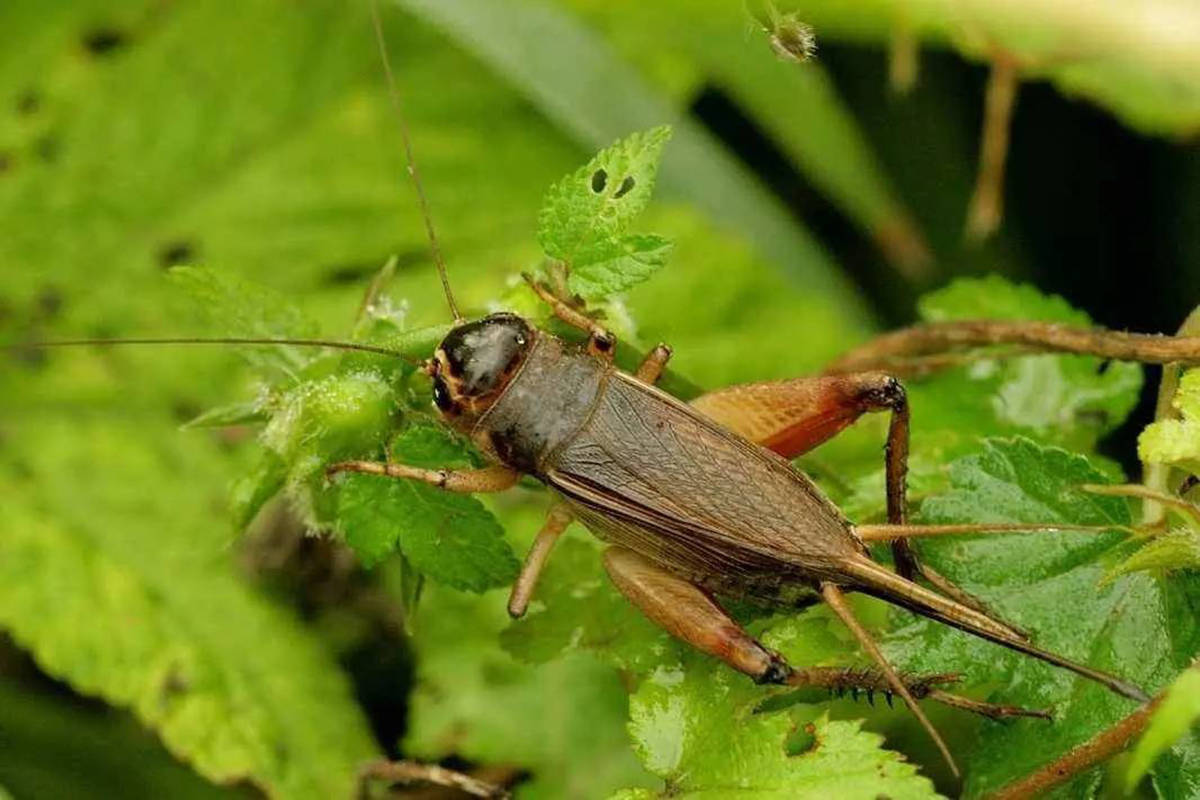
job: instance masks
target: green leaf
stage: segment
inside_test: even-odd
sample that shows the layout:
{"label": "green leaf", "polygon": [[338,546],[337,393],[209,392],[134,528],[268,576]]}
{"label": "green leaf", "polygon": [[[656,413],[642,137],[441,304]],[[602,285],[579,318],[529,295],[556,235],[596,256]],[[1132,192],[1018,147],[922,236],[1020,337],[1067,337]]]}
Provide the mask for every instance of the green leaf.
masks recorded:
{"label": "green leaf", "polygon": [[1186,734],[1200,717],[1200,670],[1192,668],[1185,671],[1167,690],[1165,696],[1133,750],[1125,775],[1125,792],[1132,794],[1137,785],[1163,753]]}
{"label": "green leaf", "polygon": [[568,285],[571,291],[587,300],[601,299],[623,291],[648,278],[665,265],[673,246],[673,242],[654,234],[633,234],[623,236],[618,239],[599,242],[581,252],[569,274]]}
{"label": "green leaf", "polygon": [[1146,426],[1138,440],[1139,457],[1143,462],[1183,467],[1193,472],[1200,472],[1200,370],[1185,371],[1181,377],[1175,394],[1171,401],[1171,408],[1178,414],[1178,418],[1157,420]]}
{"label": "green leaf", "polygon": [[[601,297],[608,285],[625,287],[642,280],[663,263],[670,244],[660,237],[625,237],[624,233],[632,221],[649,203],[663,147],[670,135],[670,127],[661,126],[644,132],[635,133],[605,148],[583,167],[554,184],[547,193],[538,220],[538,239],[547,256],[564,263],[572,275],[582,269],[578,285]],[[623,277],[619,272],[630,267],[634,273]]]}
{"label": "green leaf", "polygon": [[[298,309],[276,292],[230,275],[224,275],[208,269],[193,267],[175,267],[170,272],[170,278],[193,298],[209,321],[210,328],[220,336],[260,338],[315,338],[319,332],[317,326]],[[292,374],[311,359],[311,354],[281,345],[277,346],[247,346],[239,348],[239,353],[253,366],[269,375]]]}
{"label": "green leaf", "polygon": [[269,450],[264,450],[259,457],[253,469],[233,483],[230,505],[234,520],[235,530],[242,531],[251,523],[263,506],[283,488],[287,479],[287,465],[279,456]]}
{"label": "green leaf", "polygon": [[375,372],[354,372],[333,375],[299,384],[280,397],[260,438],[264,446],[285,464],[289,483],[298,486],[321,471],[325,465],[334,461],[380,452],[392,425],[396,402],[391,386]]}
{"label": "green leaf", "polygon": [[235,426],[265,422],[268,418],[259,401],[249,401],[222,406],[211,409],[196,416],[183,425],[183,429]]}
{"label": "green leaf", "polygon": [[[1088,448],[1097,437],[1119,426],[1136,404],[1142,381],[1141,366],[1131,363],[1111,363],[1101,370],[1101,360],[1093,357],[1046,355],[979,363],[957,375],[960,381],[980,382],[983,390],[966,394],[967,401],[980,396],[990,407],[977,409],[980,417],[990,417],[1004,426],[1036,433],[1046,441]],[[925,295],[918,304],[922,318],[931,322],[965,319],[1043,320],[1090,327],[1091,319],[1055,295],[1046,295],[1029,286],[1009,282],[995,275],[979,279],[959,279],[944,289]],[[931,387],[942,395],[942,405],[965,399],[948,384],[933,381]]]}
{"label": "green leaf", "polygon": [[[643,765],[666,781],[668,789],[654,796],[690,798],[864,798],[937,798],[933,785],[899,755],[882,749],[882,736],[861,730],[859,721],[831,721],[826,714],[810,715],[811,719],[796,719],[792,711],[758,712],[763,690],[721,666],[689,658],[689,669],[661,667],[646,679],[630,699],[630,732]],[[811,737],[800,752],[789,746],[789,738],[800,725]]]}
{"label": "green leaf", "polygon": [[[1037,644],[1067,657],[1117,674],[1151,692],[1170,678],[1192,657],[1196,631],[1188,610],[1164,615],[1162,609],[1176,602],[1174,589],[1143,574],[1124,575],[1101,587],[1100,578],[1128,555],[1129,545],[1120,533],[1063,532],[1014,535],[961,536],[918,543],[921,554],[933,567],[988,604],[998,615],[1031,632]],[[903,668],[916,671],[959,671],[966,676],[965,688],[982,687],[987,699],[1035,708],[1054,707],[1053,725],[1023,719],[1007,725],[982,725],[974,742],[965,738],[955,746],[967,773],[966,796],[977,797],[1037,768],[1128,714],[1133,704],[1088,680],[920,618],[898,627],[885,643],[888,654]],[[1127,525],[1132,517],[1126,499],[1085,493],[1078,486],[1110,480],[1084,457],[1022,439],[988,440],[977,453],[960,458],[949,465],[951,489],[922,503],[921,517],[928,522],[1062,522],[1097,525]],[[1075,779],[1077,792],[1099,780],[1094,772]]]}
{"label": "green leaf", "polygon": [[[43,414],[23,429],[20,461],[0,461],[0,499],[6,511],[0,526],[0,626],[33,655],[42,669],[82,692],[130,709],[159,734],[168,749],[213,782],[249,781],[277,798],[347,796],[353,786],[358,765],[376,752],[366,723],[332,658],[295,618],[251,590],[235,576],[224,522],[213,514],[226,466],[214,444],[185,440],[170,423],[69,421]],[[188,480],[173,479],[183,463],[189,470]]]}
{"label": "green leaf", "polygon": [[[530,800],[552,800],[575,797],[602,797],[619,787],[650,784],[631,751],[625,729],[627,693],[616,671],[579,653],[536,668],[518,663],[497,646],[497,635],[507,622],[503,593],[495,592],[476,597],[432,586],[423,599],[414,631],[419,654],[417,685],[412,700],[410,720],[402,750],[413,757],[437,761],[450,755],[479,762],[511,765],[529,771],[530,778],[519,786],[519,797]],[[527,525],[537,521],[527,513]]]}
{"label": "green leaf", "polygon": [[[457,588],[477,592],[512,583],[520,566],[494,517],[474,497],[447,492],[419,482],[354,474],[346,476],[338,490],[337,518],[343,535],[366,565],[374,564],[398,547],[414,568],[436,581]],[[434,425],[416,425],[401,433],[393,447],[394,457],[402,463],[433,468],[453,466],[453,461],[462,459],[464,451],[456,441]]]}

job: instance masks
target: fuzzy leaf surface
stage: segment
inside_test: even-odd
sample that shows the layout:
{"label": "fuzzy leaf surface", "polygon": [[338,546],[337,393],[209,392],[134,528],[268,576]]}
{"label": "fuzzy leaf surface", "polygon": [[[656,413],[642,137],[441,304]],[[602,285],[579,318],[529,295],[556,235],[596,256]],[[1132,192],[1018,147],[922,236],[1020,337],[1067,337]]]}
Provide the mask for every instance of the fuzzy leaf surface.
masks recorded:
{"label": "fuzzy leaf surface", "polygon": [[[1101,586],[1102,576],[1131,549],[1121,533],[1066,532],[1045,534],[963,536],[920,543],[919,550],[931,565],[983,600],[1002,617],[1031,632],[1039,646],[1130,680],[1152,693],[1186,663],[1196,643],[1197,627],[1185,611],[1163,618],[1162,608],[1191,603],[1181,589],[1141,573],[1121,576]],[[1135,704],[1091,682],[933,622],[918,620],[902,625],[889,637],[887,650],[904,668],[920,671],[962,670],[968,686],[987,687],[987,698],[1034,708],[1054,707],[1054,725],[1021,719],[1004,726],[981,725],[974,747],[961,742],[969,797],[977,797],[1033,770],[1131,712]],[[1064,522],[1095,525],[1128,524],[1131,518],[1127,500],[1084,493],[1078,485],[1109,480],[1084,457],[1022,439],[989,439],[979,451],[950,463],[950,490],[923,502],[921,516],[929,522]],[[1076,778],[1074,792],[1094,785],[1099,778],[1095,772]]]}
{"label": "fuzzy leaf surface", "polygon": [[[157,425],[154,445],[140,438],[147,426],[118,422],[67,423],[44,416],[24,436],[34,438],[38,447],[2,464],[4,518],[0,526],[0,624],[50,674],[70,683],[78,691],[130,709],[161,736],[168,749],[213,782],[249,781],[274,798],[300,798],[348,795],[359,764],[376,753],[367,725],[333,659],[294,618],[239,581],[229,567],[227,528],[211,513],[219,498],[209,487],[223,466],[214,448],[187,447],[170,425]],[[196,478],[192,481],[165,480],[185,459]],[[113,453],[121,453],[121,471],[95,468]],[[147,518],[162,520],[163,526],[145,524]]]}
{"label": "fuzzy leaf surface", "polygon": [[[516,577],[519,566],[498,522],[479,501],[468,495],[447,492],[421,482],[358,474],[347,475],[338,489],[338,516],[344,537],[367,565],[375,563],[397,548],[418,571],[445,585],[476,592],[508,584]],[[463,460],[464,451],[458,443],[433,425],[416,425],[399,434],[393,446],[393,454],[401,463],[432,468],[448,467]]]}
{"label": "fuzzy leaf surface", "polygon": [[[643,765],[666,781],[669,789],[645,797],[724,798],[858,798],[872,800],[882,795],[897,799],[938,797],[930,782],[900,756],[881,747],[882,737],[862,730],[860,721],[831,721],[826,714],[813,715],[810,709],[804,709],[811,719],[793,718],[793,711],[755,712],[763,691],[745,678],[719,666],[687,658],[688,668],[661,667],[643,681],[630,700],[630,732]],[[799,727],[809,736],[797,753],[789,739]]]}

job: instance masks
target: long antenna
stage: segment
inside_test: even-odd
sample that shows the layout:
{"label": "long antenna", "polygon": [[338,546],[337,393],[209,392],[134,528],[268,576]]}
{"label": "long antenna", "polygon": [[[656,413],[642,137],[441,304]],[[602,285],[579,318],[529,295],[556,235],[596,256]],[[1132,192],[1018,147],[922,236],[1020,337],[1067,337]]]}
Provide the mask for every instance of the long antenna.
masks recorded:
{"label": "long antenna", "polygon": [[439,273],[447,303],[456,323],[463,320],[452,293],[445,264],[440,249],[433,225],[432,218],[413,152],[408,128],[403,111],[401,96],[390,64],[377,0],[371,0],[370,6],[373,24],[378,47],[389,90],[391,100],[399,126],[407,163],[407,168],[416,192],[435,264]]}
{"label": "long antenna", "polygon": [[199,337],[172,337],[168,338],[143,338],[117,339],[101,338],[26,342],[4,345],[3,349],[15,350],[32,348],[41,349],[75,346],[158,345],[279,345],[327,348],[365,352],[399,358],[406,361],[419,364],[418,360],[396,350],[372,345],[317,339],[221,337],[217,338]]}

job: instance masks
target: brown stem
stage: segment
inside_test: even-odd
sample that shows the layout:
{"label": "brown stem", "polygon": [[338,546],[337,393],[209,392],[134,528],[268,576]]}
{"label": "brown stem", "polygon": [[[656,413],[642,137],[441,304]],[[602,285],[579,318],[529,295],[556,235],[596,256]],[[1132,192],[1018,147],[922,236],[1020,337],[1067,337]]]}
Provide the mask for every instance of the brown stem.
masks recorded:
{"label": "brown stem", "polygon": [[988,800],[1021,800],[1043,796],[1053,788],[1066,782],[1073,777],[1100,764],[1125,749],[1132,740],[1143,730],[1152,714],[1162,699],[1161,693],[1151,701],[1117,723],[1048,764],[1030,774],[1007,785],[988,797]]}
{"label": "brown stem", "polygon": [[477,779],[468,775],[433,764],[422,764],[417,762],[379,760],[366,763],[360,771],[360,796],[365,796],[366,785],[370,780],[375,779],[404,784],[425,783],[456,789],[475,797],[486,798],[507,798],[512,797],[506,788]]}
{"label": "brown stem", "polygon": [[1017,60],[1000,51],[994,58],[986,90],[984,125],[981,135],[980,161],[975,188],[968,207],[965,235],[968,240],[981,241],[996,231],[1002,218],[1004,173],[1009,144],[1011,120],[1016,99],[1019,75]]}
{"label": "brown stem", "polygon": [[1088,328],[1038,321],[984,320],[956,321],[920,324],[881,335],[842,356],[827,367],[826,373],[903,369],[904,364],[912,360],[965,349],[1001,345],[1015,345],[1035,351],[1080,354],[1123,361],[1163,364],[1173,363],[1200,364],[1200,337],[1176,337]]}

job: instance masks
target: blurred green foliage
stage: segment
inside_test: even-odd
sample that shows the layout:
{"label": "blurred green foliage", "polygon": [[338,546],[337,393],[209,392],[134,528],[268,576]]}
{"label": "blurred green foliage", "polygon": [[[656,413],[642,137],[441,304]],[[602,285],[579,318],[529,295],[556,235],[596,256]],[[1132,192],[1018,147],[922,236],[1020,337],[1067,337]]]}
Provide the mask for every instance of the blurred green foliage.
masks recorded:
{"label": "blurred green foliage", "polygon": [[[362,477],[329,485],[322,467],[335,458],[385,456],[431,466],[471,463],[475,455],[429,423],[428,383],[401,360],[280,348],[213,351],[90,350],[49,354],[22,348],[0,361],[0,626],[43,672],[133,715],[202,777],[279,797],[345,797],[361,762],[386,751],[432,760],[453,758],[526,776],[520,797],[734,797],[926,797],[955,789],[904,713],[821,698],[778,697],[670,640],[628,606],[602,576],[595,543],[572,531],[552,558],[529,617],[508,624],[503,593],[549,499],[529,486],[480,501]],[[447,315],[410,192],[364,5],[333,2],[180,3],[12,0],[0,6],[0,339],[126,335],[326,335],[372,341],[423,358],[446,329]],[[865,232],[902,276],[929,281],[929,248],[821,65],[779,63],[738,4],[488,3],[475,0],[399,0],[386,34],[455,290],[466,309],[537,308],[514,275],[543,267],[540,252],[579,264],[570,286],[596,300],[631,350],[665,339],[675,347],[674,384],[703,388],[810,372],[872,331],[873,318],[828,251],[682,108],[705,81],[729,91],[828,200]],[[1131,522],[1127,501],[1080,494],[1077,484],[1120,479],[1095,446],[1131,412],[1141,372],[1083,357],[988,358],[914,384],[913,492],[927,521]],[[1198,126],[1197,56],[1166,33],[1196,29],[1193,8],[1163,0],[1160,28],[1115,4],[1013,4],[973,0],[951,14],[940,3],[795,3],[820,34],[879,44],[908,37],[983,58],[1002,46],[1032,74],[1102,104],[1144,131],[1186,135]],[[1194,574],[1165,574],[1166,560],[1141,563],[1122,535],[1069,533],[944,540],[924,548],[935,564],[1056,650],[1160,688],[1197,653]],[[1079,743],[1129,711],[1129,704],[1071,676],[869,601],[859,608],[906,669],[962,671],[965,692],[999,701],[1056,707],[1058,722],[998,725],[934,711],[967,769],[966,794],[977,797]],[[203,796],[222,793],[171,762],[126,716],[82,710],[59,689],[19,679],[0,659],[0,796]],[[801,461],[856,520],[882,515],[881,420],[869,420]],[[992,277],[958,282],[925,297],[918,310],[928,320],[990,316],[1088,323],[1063,300]],[[860,664],[854,643],[823,609],[776,615],[740,608],[751,629],[798,664]],[[1137,766],[1166,798],[1200,782],[1200,750],[1191,734],[1146,744]],[[649,200],[660,134],[647,155],[626,142],[575,173],[590,152],[638,129],[672,123],[654,202]],[[578,237],[577,218],[615,201],[627,171],[639,179],[627,198],[653,237],[627,234],[624,211]],[[355,665],[359,652],[398,652],[403,668],[372,688]],[[1099,770],[1077,777],[1064,796],[1091,796],[1102,779]],[[349,543],[313,551],[305,529]],[[362,296],[391,253],[388,285]],[[613,181],[580,202],[601,165]],[[409,717],[381,724],[398,696]]]}

